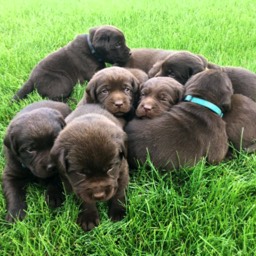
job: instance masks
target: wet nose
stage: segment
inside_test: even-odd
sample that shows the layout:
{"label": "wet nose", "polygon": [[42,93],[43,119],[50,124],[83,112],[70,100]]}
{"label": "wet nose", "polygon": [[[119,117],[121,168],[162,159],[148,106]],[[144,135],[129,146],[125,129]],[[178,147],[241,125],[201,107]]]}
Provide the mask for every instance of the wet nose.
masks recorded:
{"label": "wet nose", "polygon": [[54,165],[52,164],[48,164],[47,167],[47,172],[53,172],[54,168]]}
{"label": "wet nose", "polygon": [[143,107],[145,111],[150,111],[152,109],[152,105],[146,104],[144,104]]}
{"label": "wet nose", "polygon": [[96,192],[98,193],[94,193],[93,196],[95,200],[101,200],[105,198],[105,193],[103,192]]}
{"label": "wet nose", "polygon": [[123,101],[122,100],[119,100],[115,101],[114,105],[115,103],[115,106],[120,107],[123,105]]}

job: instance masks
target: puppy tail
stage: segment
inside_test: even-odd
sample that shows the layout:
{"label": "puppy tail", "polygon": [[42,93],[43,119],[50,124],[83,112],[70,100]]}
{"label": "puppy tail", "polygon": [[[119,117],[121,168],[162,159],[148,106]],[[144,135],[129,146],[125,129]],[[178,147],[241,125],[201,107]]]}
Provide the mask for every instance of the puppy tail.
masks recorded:
{"label": "puppy tail", "polygon": [[30,78],[28,81],[24,83],[20,90],[13,96],[13,101],[18,101],[27,97],[28,94],[31,93],[34,89],[34,84]]}

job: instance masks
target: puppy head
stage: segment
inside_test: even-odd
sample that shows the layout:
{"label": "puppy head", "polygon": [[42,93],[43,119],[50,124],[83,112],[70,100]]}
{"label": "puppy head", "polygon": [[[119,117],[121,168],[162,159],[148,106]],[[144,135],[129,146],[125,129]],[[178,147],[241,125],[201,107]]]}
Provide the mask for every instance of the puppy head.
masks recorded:
{"label": "puppy head", "polygon": [[104,61],[112,64],[117,63],[123,63],[127,62],[130,56],[130,49],[126,46],[124,34],[118,29],[116,27],[107,25],[109,26],[101,26],[89,29],[89,35],[93,46],[98,54],[102,57]]}
{"label": "puppy head", "polygon": [[209,101],[220,107],[224,113],[231,108],[231,97],[233,93],[232,83],[226,73],[225,73],[220,70],[206,70],[191,77],[185,85],[185,96],[190,95],[204,99]]}
{"label": "puppy head", "polygon": [[88,84],[86,90],[85,95],[86,103],[98,103],[100,104],[111,113],[116,116],[122,116],[131,111],[135,100],[138,89],[138,82],[134,75],[130,72],[124,68],[118,67],[110,67],[99,71],[94,75]]}
{"label": "puppy head", "polygon": [[170,110],[171,107],[176,104],[182,99],[184,91],[184,87],[180,83],[173,79],[168,77],[156,77],[150,79],[144,83],[141,87],[140,92],[140,99],[139,104],[136,110],[136,116],[141,117],[153,118],[160,115],[165,112]]}
{"label": "puppy head", "polygon": [[65,121],[59,111],[47,108],[42,108],[18,115],[13,119],[8,128],[7,133],[4,139],[4,144],[12,153],[14,155],[24,168],[28,168],[34,175],[40,178],[46,178],[52,176],[55,172],[49,164],[49,154],[55,140],[59,133],[65,125]]}
{"label": "puppy head", "polygon": [[128,173],[128,167],[126,159],[126,135],[121,128],[120,128],[107,118],[101,115],[95,114],[89,114],[76,119],[66,126],[66,127],[60,134],[57,139],[51,152],[51,158],[53,162],[57,167],[62,176],[66,179],[71,186],[75,194],[85,202],[104,201],[109,200],[116,193],[118,186],[118,179],[124,172]]}
{"label": "puppy head", "polygon": [[203,62],[203,58],[189,52],[183,51],[179,52],[176,52],[168,56],[165,60],[157,62],[153,67],[149,75],[150,77],[154,76],[158,77],[159,76],[166,76],[171,77],[178,81],[180,83],[184,85],[191,76],[205,70],[206,66],[206,64],[204,60]]}

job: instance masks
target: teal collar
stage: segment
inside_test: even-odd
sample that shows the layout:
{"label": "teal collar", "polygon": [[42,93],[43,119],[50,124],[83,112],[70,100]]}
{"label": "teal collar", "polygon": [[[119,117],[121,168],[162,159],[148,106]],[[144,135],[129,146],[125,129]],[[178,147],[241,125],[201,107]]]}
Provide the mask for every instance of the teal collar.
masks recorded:
{"label": "teal collar", "polygon": [[220,108],[214,104],[210,102],[200,98],[195,97],[191,95],[187,95],[186,97],[185,95],[184,101],[192,102],[205,107],[209,109],[221,117],[223,117],[223,114]]}

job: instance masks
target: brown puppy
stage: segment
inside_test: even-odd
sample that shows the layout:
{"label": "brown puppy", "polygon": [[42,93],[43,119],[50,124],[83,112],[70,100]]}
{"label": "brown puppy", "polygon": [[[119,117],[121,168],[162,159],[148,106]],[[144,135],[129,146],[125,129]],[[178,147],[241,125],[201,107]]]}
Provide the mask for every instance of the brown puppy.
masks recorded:
{"label": "brown puppy", "polygon": [[226,113],[223,118],[226,123],[226,127],[227,133],[229,140],[237,150],[246,149],[248,152],[255,151],[256,133],[256,103],[251,99],[247,97],[240,94],[234,94],[232,97],[231,110]]}
{"label": "brown puppy", "polygon": [[141,86],[140,93],[140,99],[139,104],[135,112],[137,117],[142,118],[153,118],[162,115],[164,112],[169,111],[172,106],[176,104],[182,99],[184,92],[184,86],[175,80],[171,78],[167,77],[156,77],[148,80]]}
{"label": "brown puppy", "polygon": [[151,69],[149,72],[149,77],[153,77],[164,76],[172,77],[180,83],[184,85],[191,76],[205,70],[207,66],[207,60],[203,57],[199,55],[186,51],[179,51],[171,54],[163,60],[158,61]]}
{"label": "brown puppy", "polygon": [[46,200],[50,207],[56,207],[60,205],[62,200],[62,191],[60,181],[56,171],[48,163],[50,150],[53,145],[55,138],[65,125],[64,117],[71,112],[68,106],[64,103],[47,101],[41,101],[27,106],[16,115],[9,125],[4,140],[4,148],[6,163],[3,175],[3,189],[7,204],[7,211],[6,220],[12,222],[16,219],[23,219],[25,216],[25,211],[27,207],[26,202],[26,187],[31,181],[36,181],[47,185]]}
{"label": "brown puppy", "polygon": [[148,80],[149,78],[147,73],[140,69],[136,68],[125,68],[128,70],[135,76],[138,81],[139,85]]}
{"label": "brown puppy", "polygon": [[131,68],[137,68],[142,70],[147,73],[149,72],[149,71],[157,61],[165,59],[167,56],[176,51],[168,50],[157,49],[143,48],[140,48],[136,49],[131,49],[131,56],[128,61],[123,63],[119,63],[120,66]]}
{"label": "brown puppy", "polygon": [[255,101],[256,101],[256,74],[253,72],[247,69],[240,67],[232,67],[226,66],[228,67],[222,67],[212,63],[209,63],[207,68],[220,70],[226,73],[230,79],[231,80],[235,95],[236,94],[241,94],[246,96],[250,98]]}
{"label": "brown puppy", "polygon": [[[135,119],[128,123],[125,129],[128,135],[128,148],[129,164],[133,167],[137,167],[136,158],[143,164],[147,158],[147,149],[150,155],[152,163],[158,168],[172,169],[176,169],[182,166],[193,165],[203,157],[207,157],[208,163],[218,163],[225,158],[228,148],[228,139],[227,137],[225,123],[219,115],[208,108],[193,102],[189,102],[190,98],[185,101],[183,101],[173,106],[170,111],[165,113],[161,116],[153,119]],[[232,87],[230,80],[225,73],[214,70],[207,70],[194,75],[185,86],[185,96],[191,97],[189,95],[203,99],[215,105],[215,111],[225,111],[230,108],[231,103]]]}
{"label": "brown puppy", "polygon": [[130,50],[125,43],[125,38],[122,32],[118,29],[112,26],[101,26],[89,29],[89,34],[78,35],[76,38],[67,45],[53,53],[49,55],[37,64],[33,70],[28,80],[16,94],[14,100],[24,99],[29,93],[36,89],[41,96],[57,101],[64,100],[69,97],[73,90],[73,87],[78,83],[84,83],[85,80],[89,80],[97,71],[105,67],[105,62],[112,63],[117,63],[127,61],[130,55]]}
{"label": "brown puppy", "polygon": [[82,105],[86,103],[97,103],[103,106],[104,108],[117,117],[120,117],[129,119],[130,115],[134,112],[134,106],[137,99],[138,83],[139,83],[135,76],[128,70],[124,68],[118,67],[109,67],[104,69],[97,72],[92,78],[88,84],[83,98],[78,104],[78,106]]}
{"label": "brown puppy", "polygon": [[126,134],[117,124],[117,119],[115,122],[109,118],[110,113],[106,110],[102,110],[99,105],[94,105],[95,109],[92,113],[74,117],[69,120],[71,120],[57,138],[51,152],[51,156],[53,163],[57,166],[68,192],[72,191],[82,200],[81,211],[78,217],[78,222],[82,228],[86,231],[90,230],[99,224],[99,215],[96,206],[96,201],[108,201],[109,205],[109,216],[114,222],[122,219],[125,213],[125,190],[128,184],[129,177],[126,156]]}

